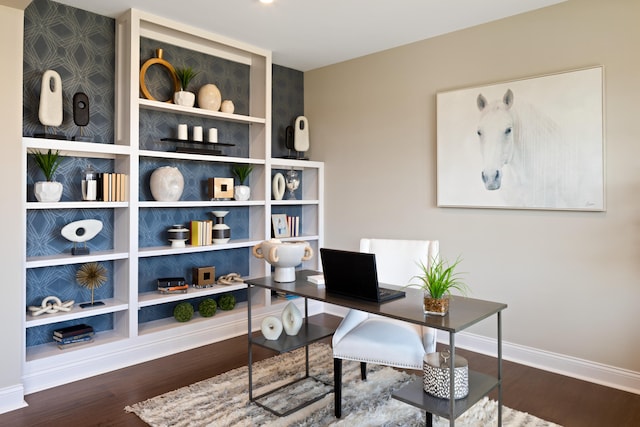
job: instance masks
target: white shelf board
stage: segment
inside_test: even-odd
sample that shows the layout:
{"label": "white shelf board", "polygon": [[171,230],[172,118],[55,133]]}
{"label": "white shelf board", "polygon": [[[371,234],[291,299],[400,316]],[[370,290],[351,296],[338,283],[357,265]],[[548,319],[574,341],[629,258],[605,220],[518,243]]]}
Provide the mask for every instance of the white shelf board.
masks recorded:
{"label": "white shelf board", "polygon": [[285,206],[306,205],[317,205],[319,204],[319,200],[301,200],[296,199],[292,200],[271,200],[271,204],[274,206]]}
{"label": "white shelf board", "polygon": [[290,159],[280,158],[271,158],[269,162],[270,162],[272,169],[289,169],[291,168],[300,170],[308,168],[311,169],[320,169],[324,163],[322,162],[307,160]]}
{"label": "white shelf board", "polygon": [[28,210],[64,209],[99,209],[122,208],[126,208],[129,206],[129,202],[105,202],[73,201],[65,201],[61,202],[27,202],[26,206]]}
{"label": "white shelf board", "polygon": [[262,239],[257,240],[240,239],[236,240],[232,240],[228,243],[200,246],[192,246],[188,245],[183,248],[172,248],[168,246],[157,247],[139,248],[139,258],[158,256],[181,254],[203,252],[221,250],[240,248],[252,247],[264,240]]}
{"label": "white shelf board", "polygon": [[[175,330],[181,327],[193,327],[204,322],[230,322],[235,320],[242,321],[247,319],[247,302],[239,302],[232,310],[226,311],[218,309],[214,316],[206,318],[201,316],[196,312],[189,322],[178,322],[172,317],[152,321],[139,324],[139,328],[138,335],[145,335],[170,330]],[[252,304],[252,311],[262,306],[257,304]]]}
{"label": "white shelf board", "polygon": [[105,304],[103,305],[93,307],[81,308],[77,302],[70,312],[61,312],[50,314],[44,314],[37,316],[33,316],[28,311],[26,318],[25,326],[28,328],[56,323],[66,321],[85,318],[127,310],[129,306],[128,304],[122,301],[110,298],[112,299],[100,299]]}
{"label": "white shelf board", "polygon": [[138,101],[140,108],[157,111],[189,115],[217,119],[231,122],[251,124],[266,124],[266,119],[265,118],[225,113],[218,111],[208,110],[200,108],[180,106],[175,104],[140,98]]}
{"label": "white shelf board", "polygon": [[142,208],[186,208],[198,207],[235,206],[264,206],[265,202],[264,200],[250,200],[246,201],[226,200],[210,200],[208,201],[181,201],[169,202],[147,201],[143,201],[139,202],[139,207]]}
{"label": "white shelf board", "polygon": [[66,140],[28,137],[23,137],[23,143],[25,147],[30,149],[53,150],[58,150],[61,155],[67,155],[91,157],[93,156],[100,157],[109,157],[113,158],[117,155],[130,155],[130,146],[92,142],[82,142]]}
{"label": "white shelf board", "polygon": [[87,255],[72,255],[69,253],[65,253],[43,256],[28,257],[26,261],[26,268],[32,268],[76,264],[90,262],[108,261],[115,260],[126,259],[130,256],[128,252],[120,252],[112,250],[105,251],[95,251]]}
{"label": "white shelf board", "polygon": [[59,357],[67,357],[72,352],[80,352],[101,345],[118,341],[124,339],[124,337],[112,331],[96,332],[93,342],[78,346],[66,349],[59,349],[56,343],[51,342],[35,346],[27,347],[26,352],[26,361],[27,363],[35,361],[39,359]]}
{"label": "white shelf board", "polygon": [[241,157],[235,157],[216,155],[201,154],[185,153],[181,153],[170,151],[140,150],[139,153],[140,157],[144,157],[168,159],[212,162],[231,163],[262,164],[266,163],[264,159],[257,159]]}
{"label": "white shelf board", "polygon": [[212,295],[224,293],[247,288],[245,283],[230,285],[216,285],[206,288],[199,288],[189,287],[188,293],[164,294],[157,292],[146,292],[138,295],[138,305],[140,308],[172,302]]}

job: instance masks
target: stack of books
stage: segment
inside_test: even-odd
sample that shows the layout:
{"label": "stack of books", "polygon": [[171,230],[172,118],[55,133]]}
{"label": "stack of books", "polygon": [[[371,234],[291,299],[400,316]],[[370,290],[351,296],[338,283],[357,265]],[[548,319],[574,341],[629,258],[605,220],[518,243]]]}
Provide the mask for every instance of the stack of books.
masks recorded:
{"label": "stack of books", "polygon": [[300,216],[287,216],[287,225],[289,232],[289,236],[292,237],[299,237],[300,220]]}
{"label": "stack of books", "polygon": [[296,295],[289,294],[283,291],[274,291],[276,290],[272,291],[272,297],[276,299],[290,300],[298,298],[300,296]]}
{"label": "stack of books", "polygon": [[192,220],[190,226],[191,224],[191,236],[190,240],[192,246],[207,246],[213,244],[212,234],[213,224],[213,220]]}
{"label": "stack of books", "polygon": [[65,349],[93,342],[94,338],[94,331],[92,326],[85,324],[80,324],[54,330],[53,334],[53,338],[60,349]]}
{"label": "stack of books", "polygon": [[97,200],[102,201],[109,202],[126,201],[128,198],[127,192],[128,184],[128,175],[120,173],[99,173],[97,178]]}
{"label": "stack of books", "polygon": [[161,293],[167,294],[180,293],[187,293],[189,285],[185,283],[185,279],[182,277],[170,277],[166,278],[161,278],[157,279],[157,290]]}

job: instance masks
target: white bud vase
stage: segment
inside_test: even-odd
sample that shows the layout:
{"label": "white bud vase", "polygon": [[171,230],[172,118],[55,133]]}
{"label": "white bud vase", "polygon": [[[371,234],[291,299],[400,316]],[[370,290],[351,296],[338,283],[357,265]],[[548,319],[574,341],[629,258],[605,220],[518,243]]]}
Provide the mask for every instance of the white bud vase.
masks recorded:
{"label": "white bud vase", "polygon": [[232,101],[230,100],[224,100],[221,105],[221,107],[220,109],[222,112],[231,114],[234,112],[235,108],[235,107]]}

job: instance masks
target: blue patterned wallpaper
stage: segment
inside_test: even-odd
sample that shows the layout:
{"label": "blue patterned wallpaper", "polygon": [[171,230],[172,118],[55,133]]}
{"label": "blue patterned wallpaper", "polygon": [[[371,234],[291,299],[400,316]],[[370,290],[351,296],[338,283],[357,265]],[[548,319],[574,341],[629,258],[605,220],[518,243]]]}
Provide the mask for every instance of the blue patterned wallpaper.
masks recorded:
{"label": "blue patterned wallpaper", "polygon": [[[86,92],[90,100],[90,122],[84,131],[100,143],[113,143],[114,136],[115,36],[115,20],[48,0],[35,0],[25,9],[24,56],[23,135],[28,136],[45,131],[38,118],[41,77],[47,69],[55,69],[62,78],[64,116],[63,124],[55,131],[69,138],[80,133],[72,118],[72,96],[79,91]],[[204,83],[215,83],[220,90],[223,98],[233,100],[236,114],[248,114],[249,68],[245,65],[207,56],[170,45],[159,46],[155,41],[142,39],[141,44],[141,63],[152,57],[158,47],[164,48],[164,57],[176,67],[189,65],[202,72],[194,79],[190,90],[195,91]],[[91,218],[101,219],[104,227],[100,234],[87,243],[91,250],[112,249],[114,209],[79,209],[75,210],[31,210],[27,216],[27,256],[49,255],[71,250],[72,244],[60,236],[60,229],[69,222]],[[236,157],[249,157],[249,125],[142,110],[140,116],[140,149],[172,151],[176,146],[159,139],[174,136],[178,123],[203,126],[205,135],[209,127],[217,127],[219,141],[236,145],[222,148],[223,154]],[[139,265],[139,292],[152,289],[156,279],[163,276],[183,276],[190,281],[191,267],[215,265],[217,276],[235,271],[246,276],[249,271],[250,248],[141,259]],[[283,157],[289,154],[284,145],[284,129],[293,123],[296,117],[304,113],[303,73],[273,64],[272,157]],[[207,200],[207,177],[231,176],[229,165],[192,162],[154,160],[142,158],[140,164],[140,200],[153,200],[148,186],[150,174],[155,168],[165,165],[177,166],[185,178],[185,190],[181,200]],[[81,302],[90,299],[90,293],[75,282],[75,273],[79,265],[31,269],[27,270],[27,305],[38,305],[44,297],[53,294],[64,300],[71,299]],[[139,241],[141,247],[166,245],[166,229],[177,223],[187,224],[191,219],[212,219],[210,209],[169,209],[141,208]],[[64,157],[55,179],[64,184],[63,201],[80,200],[81,171],[89,162],[100,172],[113,171],[113,160],[72,158]],[[233,207],[224,220],[231,228],[232,238],[249,238],[249,207]],[[52,329],[78,323],[83,319],[27,329],[27,346],[50,342]],[[171,316],[175,303],[140,309],[139,320],[143,322]],[[27,174],[27,199],[34,202],[33,183],[42,179],[42,174],[28,155]],[[96,291],[96,298],[113,297],[113,262],[102,262],[109,273],[109,281]],[[151,67],[146,79],[147,86],[152,92],[165,90],[166,80]],[[98,331],[113,329],[114,318],[112,314],[90,318],[90,323]],[[299,214],[300,208],[283,207],[276,213]],[[236,291],[236,299],[246,301],[246,291]]]}
{"label": "blue patterned wallpaper", "polygon": [[[285,131],[287,126],[293,126],[296,118],[304,114],[304,74],[296,70],[276,65],[273,65],[272,88],[272,158],[280,158],[297,154],[287,149],[285,145]],[[309,127],[313,127],[313,123],[309,122]],[[310,140],[310,145],[314,142]]]}
{"label": "blue patterned wallpaper", "polygon": [[89,98],[90,121],[85,130],[85,135],[90,135],[94,137],[95,142],[112,143],[114,139],[115,43],[115,20],[48,0],[34,0],[25,10],[24,37],[23,135],[28,136],[45,131],[43,125],[39,122],[38,115],[42,76],[48,68],[56,71],[61,75],[63,98],[63,123],[55,132],[70,138],[80,133],[79,127],[73,122],[72,105],[73,95],[77,92],[85,92]]}

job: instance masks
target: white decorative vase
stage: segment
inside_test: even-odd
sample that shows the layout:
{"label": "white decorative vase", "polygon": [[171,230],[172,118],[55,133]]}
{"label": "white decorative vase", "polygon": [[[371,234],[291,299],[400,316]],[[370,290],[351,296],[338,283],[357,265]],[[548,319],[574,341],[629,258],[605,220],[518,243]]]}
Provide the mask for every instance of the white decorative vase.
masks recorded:
{"label": "white decorative vase", "polygon": [[184,178],[178,168],[170,166],[163,166],[153,171],[150,180],[150,187],[153,198],[157,201],[176,201],[180,199],[184,188]]}
{"label": "white decorative vase", "polygon": [[295,281],[295,267],[305,261],[310,260],[313,256],[313,251],[308,242],[302,241],[293,241],[283,242],[278,239],[270,239],[262,242],[254,246],[252,250],[253,254],[256,258],[263,259],[275,267],[274,278],[275,282],[291,282]]}
{"label": "white decorative vase", "polygon": [[244,201],[249,200],[250,196],[250,187],[245,185],[234,186],[234,199],[238,201]]}
{"label": "white decorative vase", "polygon": [[277,340],[282,333],[283,327],[282,322],[277,317],[273,316],[269,316],[264,318],[261,325],[261,330],[264,337],[268,340]]}
{"label": "white decorative vase", "polygon": [[301,328],[303,323],[303,318],[301,313],[297,306],[293,302],[289,302],[285,308],[282,313],[282,322],[286,335],[293,336],[297,335]]}
{"label": "white decorative vase", "polygon": [[224,100],[221,104],[220,110],[225,113],[227,113],[231,114],[234,112],[235,108],[235,107],[232,101],[230,100]]}
{"label": "white decorative vase", "polygon": [[36,198],[39,202],[58,202],[61,198],[63,190],[63,186],[62,183],[54,181],[41,181],[35,183],[34,189],[34,193]]}
{"label": "white decorative vase", "polygon": [[171,248],[182,248],[186,247],[186,242],[189,238],[190,233],[188,229],[182,225],[176,224],[171,227],[167,232],[168,236],[168,239],[171,243]]}
{"label": "white decorative vase", "polygon": [[198,105],[200,108],[215,111],[219,111],[221,104],[221,94],[219,90],[216,85],[212,84],[205,84],[199,89],[198,94]]}
{"label": "white decorative vase", "polygon": [[229,226],[224,223],[224,218],[228,213],[228,211],[211,211],[215,218],[215,223],[212,228],[212,239],[214,244],[220,244],[227,243],[230,239],[230,235],[231,231]]}
{"label": "white decorative vase", "polygon": [[174,93],[174,104],[187,107],[193,107],[195,104],[195,93],[186,91],[179,91]]}

